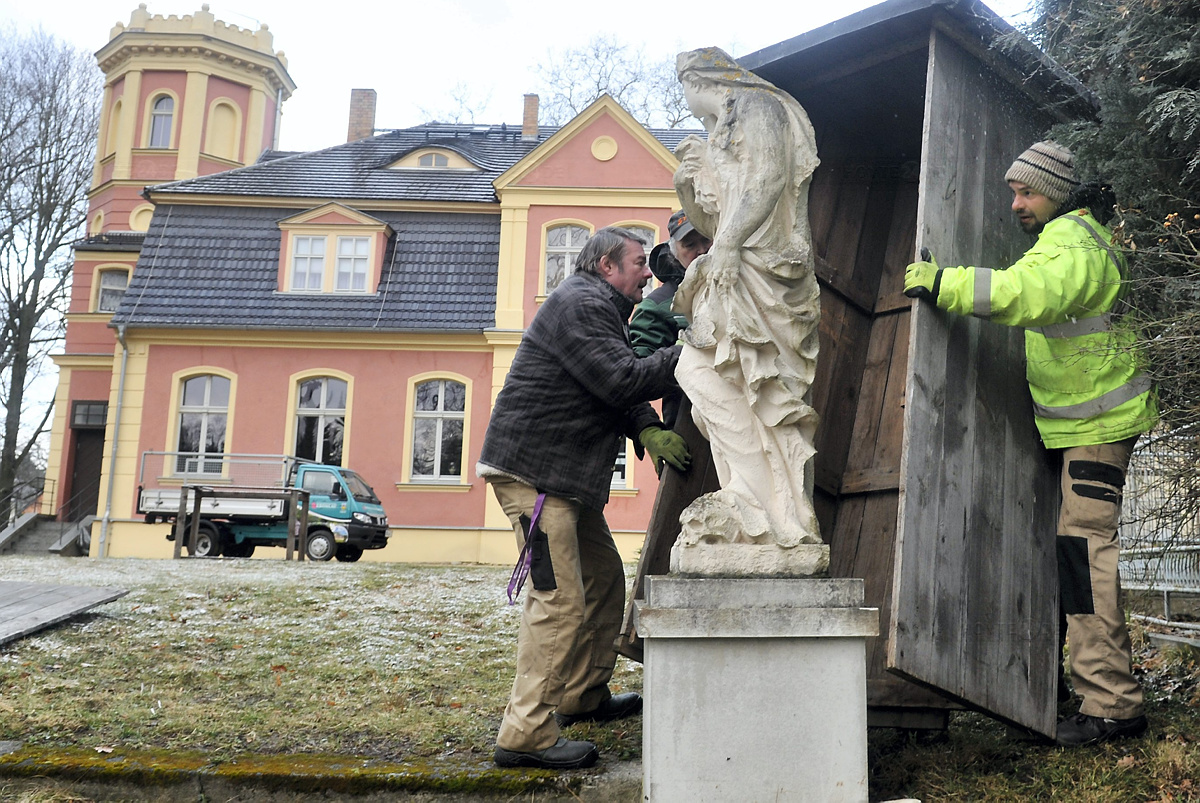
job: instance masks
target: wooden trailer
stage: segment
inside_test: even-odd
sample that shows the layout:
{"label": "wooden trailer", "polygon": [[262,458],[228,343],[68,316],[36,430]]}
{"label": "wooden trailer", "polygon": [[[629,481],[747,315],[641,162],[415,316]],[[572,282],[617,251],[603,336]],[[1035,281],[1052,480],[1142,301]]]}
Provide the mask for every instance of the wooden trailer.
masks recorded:
{"label": "wooden trailer", "polygon": [[742,64],[792,94],[808,111],[816,132],[821,165],[813,179],[809,207],[822,296],[821,351],[814,396],[822,421],[817,440],[816,495],[823,536],[831,548],[831,575],[864,578],[868,605],[880,607],[884,633],[868,646],[868,698],[871,724],[918,727],[944,726],[947,709],[963,704],[1052,737],[1056,720],[1057,579],[1054,546],[1058,475],[1036,433],[1024,374],[1023,331],[973,319],[948,316],[926,302],[913,303],[902,294],[904,268],[927,246],[942,265],[1009,266],[1033,241],[1016,226],[1003,176],[1014,158],[1058,121],[1095,114],[1087,91],[1026,41],[1014,42],[1011,26],[973,0],[893,0],[740,59]]}

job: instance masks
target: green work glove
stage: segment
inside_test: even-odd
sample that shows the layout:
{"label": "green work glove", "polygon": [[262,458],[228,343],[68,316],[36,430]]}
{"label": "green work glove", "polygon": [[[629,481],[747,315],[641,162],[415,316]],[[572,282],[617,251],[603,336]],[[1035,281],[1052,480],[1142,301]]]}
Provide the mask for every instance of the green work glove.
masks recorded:
{"label": "green work glove", "polygon": [[639,440],[653,460],[657,471],[661,471],[661,467],[664,460],[675,468],[681,471],[686,471],[690,464],[691,457],[685,441],[681,436],[672,431],[663,429],[657,426],[648,426],[639,433]]}
{"label": "green work glove", "polygon": [[926,260],[909,264],[905,271],[904,294],[911,298],[922,298],[936,304],[940,286],[941,270],[929,253],[928,249],[922,249],[922,255]]}

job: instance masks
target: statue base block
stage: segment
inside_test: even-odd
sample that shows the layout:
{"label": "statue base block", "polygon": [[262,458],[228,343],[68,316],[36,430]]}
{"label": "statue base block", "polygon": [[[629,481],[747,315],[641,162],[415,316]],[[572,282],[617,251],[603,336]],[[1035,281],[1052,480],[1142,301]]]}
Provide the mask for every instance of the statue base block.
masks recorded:
{"label": "statue base block", "polygon": [[878,609],[863,607],[863,581],[858,579],[691,579],[649,575],[646,579],[645,600],[637,603],[635,623],[644,643],[643,798],[654,803],[720,801],[868,801],[865,639],[878,634]]}
{"label": "statue base block", "polygon": [[776,544],[714,543],[677,544],[671,550],[670,569],[672,574],[690,577],[799,578],[823,577],[827,572],[829,564],[829,546],[824,544],[801,544],[795,547],[783,548]]}

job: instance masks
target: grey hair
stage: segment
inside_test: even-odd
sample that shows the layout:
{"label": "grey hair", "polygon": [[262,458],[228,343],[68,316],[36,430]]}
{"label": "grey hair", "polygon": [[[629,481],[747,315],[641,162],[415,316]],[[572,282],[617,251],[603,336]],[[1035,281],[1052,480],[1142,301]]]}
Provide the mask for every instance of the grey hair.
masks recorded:
{"label": "grey hair", "polygon": [[575,263],[575,272],[599,275],[599,262],[604,256],[618,263],[623,259],[627,242],[632,241],[640,244],[645,248],[647,244],[641,235],[629,229],[618,227],[606,227],[599,230],[585,243]]}

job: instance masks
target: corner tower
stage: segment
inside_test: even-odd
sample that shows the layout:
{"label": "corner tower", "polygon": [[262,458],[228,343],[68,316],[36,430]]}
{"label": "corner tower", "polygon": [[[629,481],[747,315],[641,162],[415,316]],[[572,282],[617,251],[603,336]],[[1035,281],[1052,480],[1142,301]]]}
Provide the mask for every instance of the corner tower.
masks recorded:
{"label": "corner tower", "polygon": [[74,244],[74,267],[63,354],[53,355],[59,374],[46,475],[51,492],[43,495],[41,513],[74,522],[96,513],[106,442],[110,437],[109,404],[117,387],[121,350],[108,324],[123,296],[137,262],[154,207],[140,194],[145,186],[214,173],[249,164],[277,143],[281,105],[295,89],[284,54],[273,50],[273,38],[265,24],[252,31],[217,20],[205,3],[197,13],[181,16],[150,15],[144,3],[132,12],[128,26],[117,22],[96,58],[106,78],[85,237]]}
{"label": "corner tower", "polygon": [[276,145],[281,105],[295,89],[284,53],[272,50],[272,35],[264,23],[256,32],[217,20],[205,3],[199,12],[181,17],[150,15],[143,3],[132,13],[128,26],[118,22],[111,30],[109,42],[95,54],[106,79],[88,221],[89,235],[118,231],[146,231],[152,210],[139,194],[145,185],[206,175],[254,162],[263,151]]}

